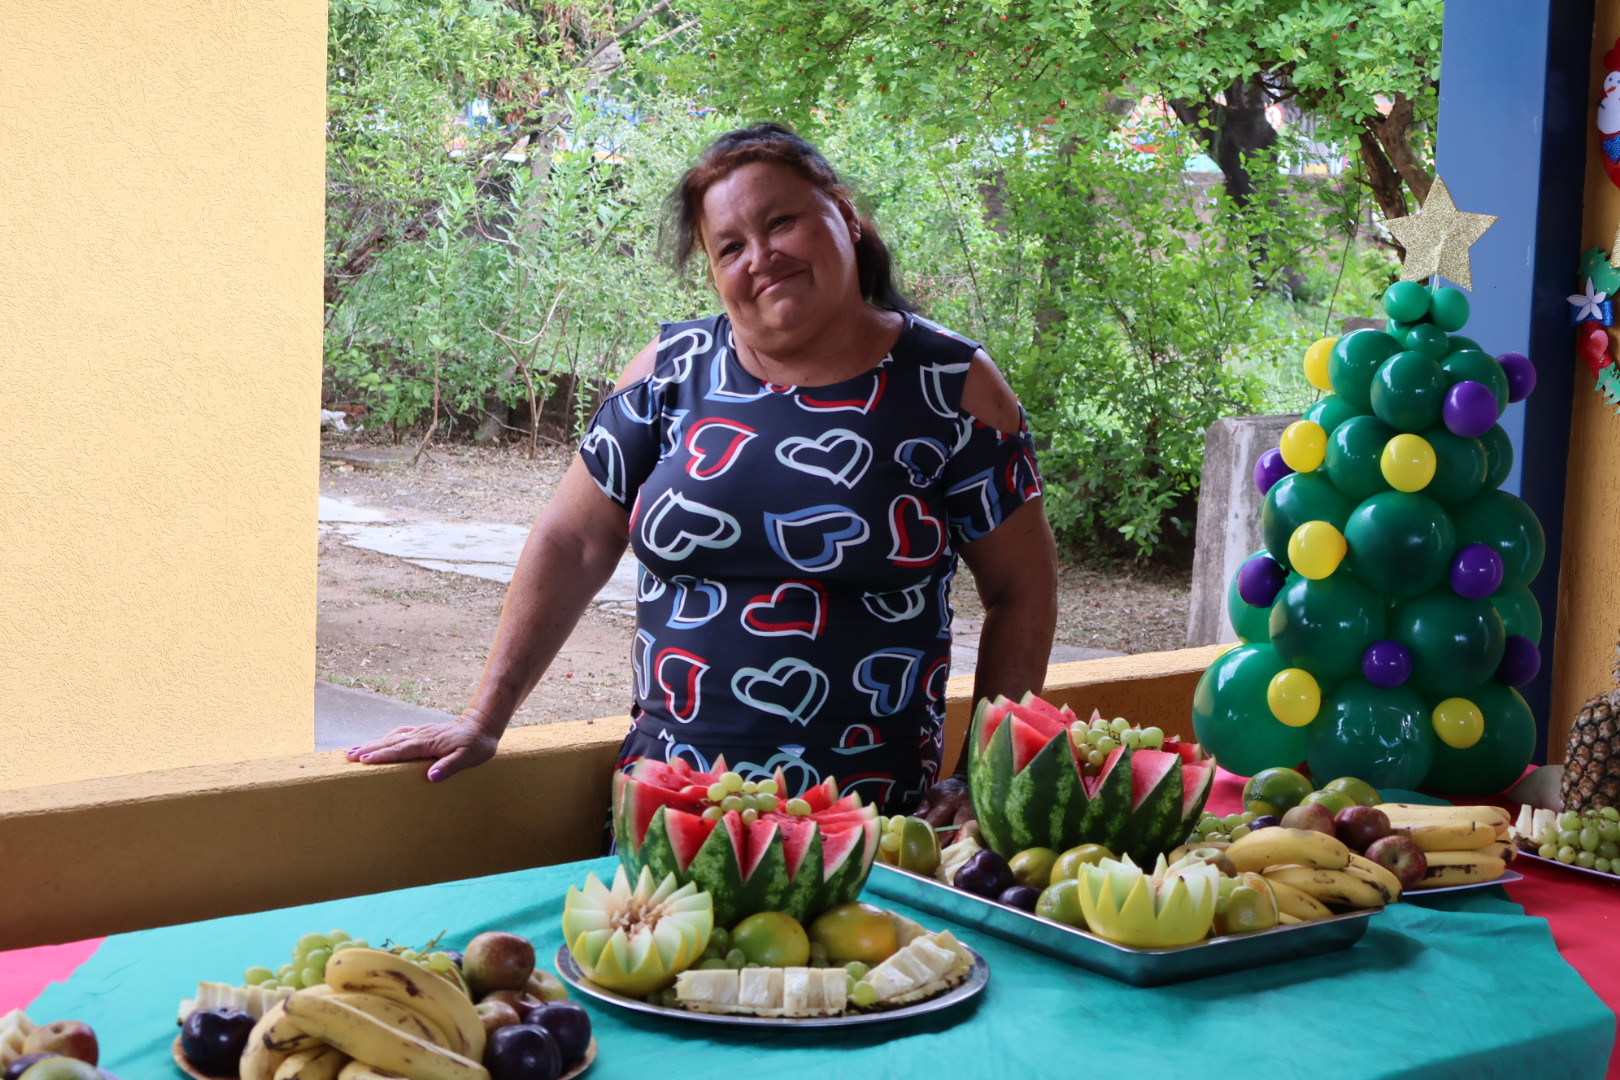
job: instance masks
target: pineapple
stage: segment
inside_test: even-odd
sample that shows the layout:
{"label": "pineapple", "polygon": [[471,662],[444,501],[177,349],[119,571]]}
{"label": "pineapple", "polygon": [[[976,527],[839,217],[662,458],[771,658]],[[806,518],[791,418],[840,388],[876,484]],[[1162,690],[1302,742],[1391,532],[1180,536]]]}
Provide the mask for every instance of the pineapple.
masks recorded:
{"label": "pineapple", "polygon": [[1572,724],[1561,787],[1561,794],[1566,811],[1620,805],[1620,659],[1613,668],[1617,686],[1590,699],[1582,708]]}

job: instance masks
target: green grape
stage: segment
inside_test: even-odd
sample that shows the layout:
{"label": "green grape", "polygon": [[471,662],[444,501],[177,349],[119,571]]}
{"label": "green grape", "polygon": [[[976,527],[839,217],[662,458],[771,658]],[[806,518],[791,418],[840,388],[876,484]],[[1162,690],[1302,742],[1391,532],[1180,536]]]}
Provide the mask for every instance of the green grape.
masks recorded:
{"label": "green grape", "polygon": [[700,957],[701,960],[722,959],[722,951],[714,946],[712,942],[705,949]]}
{"label": "green grape", "polygon": [[426,965],[430,970],[441,973],[447,973],[455,966],[453,958],[445,951],[434,951],[426,956]]}
{"label": "green grape", "polygon": [[1105,736],[1099,739],[1095,745],[1095,749],[1099,752],[1105,755],[1119,748],[1120,744],[1114,737]]}
{"label": "green grape", "polygon": [[365,938],[354,938],[351,942],[352,947],[361,948],[370,948],[369,944]]}
{"label": "green grape", "polygon": [[795,797],[788,800],[785,809],[788,814],[796,816],[804,816],[809,815],[812,811],[810,804],[804,799]]}
{"label": "green grape", "polygon": [[904,829],[905,816],[896,814],[889,817],[885,823],[886,827],[889,831],[899,833]]}
{"label": "green grape", "polygon": [[1559,848],[1555,842],[1548,842],[1540,845],[1536,854],[1545,859],[1556,860]]}
{"label": "green grape", "polygon": [[1580,815],[1572,811],[1565,811],[1558,816],[1557,821],[1559,829],[1564,831],[1573,830],[1578,830],[1581,825]]}
{"label": "green grape", "polygon": [[320,969],[313,967],[304,967],[299,973],[299,981],[304,988],[320,985],[324,982],[324,972]]}
{"label": "green grape", "polygon": [[1117,735],[1122,732],[1131,727],[1130,722],[1122,717],[1115,717],[1109,724],[1110,730]]}
{"label": "green grape", "polygon": [[269,991],[273,991],[281,988],[283,984],[278,980],[273,978],[257,984],[262,990]]}
{"label": "green grape", "polygon": [[734,794],[724,796],[720,804],[722,810],[727,812],[736,811],[740,811],[743,807],[743,802],[741,796]]}
{"label": "green grape", "polygon": [[1620,845],[1612,841],[1601,841],[1598,845],[1595,853],[1598,857],[1612,860],[1620,858]]}
{"label": "green grape", "polygon": [[1532,838],[1537,844],[1542,846],[1551,845],[1556,846],[1558,831],[1555,825],[1550,825],[1544,827],[1536,836]]}
{"label": "green grape", "polygon": [[742,785],[742,793],[746,795],[753,795],[757,793],[758,789],[757,781],[744,781]]}
{"label": "green grape", "polygon": [[891,854],[896,853],[901,849],[902,843],[901,837],[897,834],[892,832],[885,832],[880,841],[880,846],[882,850]]}
{"label": "green grape", "polygon": [[705,820],[718,821],[724,816],[724,811],[718,806],[712,805],[703,809],[702,816]]}
{"label": "green grape", "polygon": [[745,793],[739,797],[742,803],[740,809],[743,811],[754,810],[757,814],[758,808],[755,795],[751,793]]}
{"label": "green grape", "polygon": [[1229,829],[1243,823],[1241,813],[1233,813],[1225,816],[1222,820],[1222,824]]}
{"label": "green grape", "polygon": [[877,1000],[877,995],[875,990],[868,982],[858,982],[849,996],[857,1007],[868,1007],[874,1005]]}
{"label": "green grape", "polygon": [[1093,749],[1087,756],[1087,760],[1089,765],[1100,768],[1105,763],[1107,755],[1101,751]]}
{"label": "green grape", "polygon": [[779,794],[780,790],[778,782],[773,779],[765,779],[758,782],[757,789],[759,793],[775,796]]}
{"label": "green grape", "polygon": [[830,962],[825,958],[818,959],[813,957],[808,960],[808,966],[812,968],[826,968],[830,966]]}
{"label": "green grape", "polygon": [[1603,873],[1614,873],[1613,869],[1615,860],[1599,856],[1595,859],[1593,868]]}
{"label": "green grape", "polygon": [[402,959],[414,963],[418,962],[421,958],[421,954],[417,951],[412,949],[405,949],[398,954]]}
{"label": "green grape", "polygon": [[743,825],[750,825],[754,823],[758,820],[759,814],[758,810],[751,808],[746,808],[740,814]]}
{"label": "green grape", "polygon": [[705,793],[707,799],[711,802],[717,803],[724,799],[728,793],[728,789],[723,781],[715,781],[709,785]]}
{"label": "green grape", "polygon": [[1141,730],[1141,737],[1144,745],[1153,748],[1162,747],[1165,735],[1162,729],[1156,726],[1150,726]]}
{"label": "green grape", "polygon": [[1094,747],[1098,746],[1103,739],[1110,738],[1110,734],[1106,729],[1094,728],[1089,731],[1087,735],[1088,742]]}
{"label": "green grape", "polygon": [[844,964],[844,969],[851,977],[857,981],[864,978],[870,971],[870,967],[865,963],[858,961],[852,961]]}
{"label": "green grape", "polygon": [[294,974],[296,970],[293,964],[289,963],[280,966],[276,969],[275,978],[285,981],[290,976]]}
{"label": "green grape", "polygon": [[1251,832],[1249,825],[1240,823],[1231,829],[1230,834],[1232,841],[1236,841],[1247,835]]}
{"label": "green grape", "polygon": [[1140,733],[1133,729],[1128,729],[1120,735],[1125,747],[1133,750],[1141,747],[1142,743]]}
{"label": "green grape", "polygon": [[247,968],[244,974],[244,982],[248,985],[259,985],[274,978],[274,972],[265,967],[259,966]]}
{"label": "green grape", "polygon": [[731,941],[729,929],[721,927],[715,927],[711,933],[709,945],[716,949],[718,954],[722,955],[729,950]]}
{"label": "green grape", "polygon": [[1078,744],[1088,741],[1087,736],[1089,729],[1084,722],[1078,720],[1070,724],[1069,729],[1069,734],[1072,742]]}
{"label": "green grape", "polygon": [[779,801],[776,796],[768,794],[760,794],[755,796],[756,805],[761,813],[775,812],[779,810]]}
{"label": "green grape", "polygon": [[1620,841],[1620,823],[1613,822],[1606,819],[1600,819],[1597,826],[1601,841]]}
{"label": "green grape", "polygon": [[1564,845],[1559,848],[1557,856],[1558,861],[1562,863],[1569,864],[1575,862],[1576,856],[1576,849],[1572,846],[1568,845]]}
{"label": "green grape", "polygon": [[725,960],[728,966],[739,971],[743,968],[747,961],[746,955],[739,949],[733,948],[726,955]]}
{"label": "green grape", "polygon": [[1206,834],[1205,840],[1219,843],[1229,843],[1232,839],[1230,834],[1221,831],[1217,831],[1212,833]]}
{"label": "green grape", "polygon": [[1587,825],[1580,830],[1579,835],[1580,846],[1587,852],[1595,852],[1599,842],[1599,835],[1598,830],[1595,826]]}
{"label": "green grape", "polygon": [[758,969],[764,966],[756,962],[749,961],[744,964],[744,969]]}
{"label": "green grape", "polygon": [[1558,843],[1562,846],[1569,846],[1573,847],[1579,845],[1579,831],[1574,829],[1565,830],[1561,829],[1558,835]]}
{"label": "green grape", "polygon": [[318,970],[322,973],[323,980],[326,965],[332,954],[331,949],[317,949],[308,954],[305,958],[303,967]]}
{"label": "green grape", "polygon": [[300,937],[293,949],[294,958],[300,958],[317,949],[329,949],[332,944],[324,934],[318,933],[309,933]]}
{"label": "green grape", "polygon": [[698,967],[701,970],[711,970],[726,969],[731,968],[729,964],[724,958],[718,957],[708,957],[701,961]]}
{"label": "green grape", "polygon": [[339,944],[346,942],[350,940],[350,935],[345,931],[341,929],[334,929],[327,932],[326,936],[328,940],[334,948]]}
{"label": "green grape", "polygon": [[1576,853],[1576,864],[1584,868],[1592,869],[1595,865],[1595,856],[1593,852],[1587,850],[1583,850]]}
{"label": "green grape", "polygon": [[1620,808],[1612,806],[1607,806],[1602,808],[1598,811],[1601,817],[1613,822],[1620,822]]}
{"label": "green grape", "polygon": [[743,790],[744,780],[740,774],[733,772],[727,772],[721,776],[721,781],[730,793],[738,793]]}

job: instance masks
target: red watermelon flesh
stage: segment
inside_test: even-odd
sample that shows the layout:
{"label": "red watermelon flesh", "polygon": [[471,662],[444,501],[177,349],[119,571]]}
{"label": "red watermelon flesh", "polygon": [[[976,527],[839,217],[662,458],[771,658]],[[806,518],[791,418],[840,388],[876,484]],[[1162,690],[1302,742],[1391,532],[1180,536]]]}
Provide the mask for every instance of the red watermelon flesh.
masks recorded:
{"label": "red watermelon flesh", "polygon": [[1132,809],[1141,806],[1149,794],[1158,788],[1170,770],[1181,766],[1180,757],[1173,753],[1142,749],[1136,751],[1131,757],[1132,781]]}
{"label": "red watermelon flesh", "polygon": [[1031,693],[1026,693],[1022,701],[1011,707],[1014,714],[1024,719],[1044,732],[1049,738],[1068,728],[1068,722],[1060,710]]}
{"label": "red watermelon flesh", "polygon": [[996,730],[1010,713],[1011,702],[1001,696],[993,701],[981,700],[978,708],[980,713],[975,726],[979,736],[979,748],[981,752],[985,749]]}

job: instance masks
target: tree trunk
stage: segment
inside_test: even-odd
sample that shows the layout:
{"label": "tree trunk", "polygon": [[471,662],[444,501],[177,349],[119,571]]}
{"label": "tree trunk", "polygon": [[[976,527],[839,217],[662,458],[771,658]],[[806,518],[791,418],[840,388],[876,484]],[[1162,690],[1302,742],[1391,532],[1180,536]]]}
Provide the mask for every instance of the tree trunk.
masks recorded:
{"label": "tree trunk", "polygon": [[1270,99],[1258,78],[1233,81],[1224,93],[1225,104],[1210,97],[1201,100],[1175,99],[1169,102],[1179,121],[1193,132],[1223,174],[1225,191],[1237,206],[1247,206],[1256,190],[1248,168],[1249,156],[1276,147],[1277,135],[1264,114]]}

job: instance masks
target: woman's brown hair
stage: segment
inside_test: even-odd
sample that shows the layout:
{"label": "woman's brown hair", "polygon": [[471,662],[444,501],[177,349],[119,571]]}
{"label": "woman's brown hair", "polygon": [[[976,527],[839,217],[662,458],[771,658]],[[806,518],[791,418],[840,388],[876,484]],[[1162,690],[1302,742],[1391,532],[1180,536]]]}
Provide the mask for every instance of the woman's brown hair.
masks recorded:
{"label": "woman's brown hair", "polygon": [[[759,161],[788,167],[832,198],[854,202],[853,194],[815,147],[781,124],[761,123],[722,134],[709,144],[668,197],[665,210],[665,240],[677,271],[684,271],[699,245],[699,220],[702,199],[709,187],[741,166]],[[894,284],[891,256],[875,225],[862,215],[860,237],[854,244],[861,295],[875,306],[896,311],[912,311],[916,309]]]}

